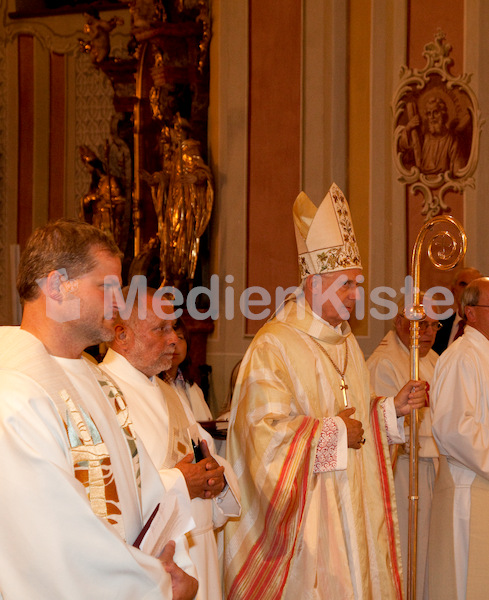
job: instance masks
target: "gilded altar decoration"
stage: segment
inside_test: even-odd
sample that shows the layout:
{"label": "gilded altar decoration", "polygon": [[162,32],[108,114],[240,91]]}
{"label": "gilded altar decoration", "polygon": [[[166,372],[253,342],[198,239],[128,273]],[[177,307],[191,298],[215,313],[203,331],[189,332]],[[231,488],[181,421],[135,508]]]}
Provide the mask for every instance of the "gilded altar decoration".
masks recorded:
{"label": "gilded altar decoration", "polygon": [[[192,287],[194,278],[201,273],[198,260],[202,250],[202,236],[210,219],[214,194],[212,172],[206,163],[207,149],[207,119],[209,100],[209,73],[207,59],[210,36],[210,13],[208,0],[176,0],[162,4],[155,1],[153,12],[147,10],[145,3],[134,0],[132,6],[133,24],[132,31],[137,44],[136,100],[134,108],[134,238],[135,257],[130,270],[134,274],[136,265],[151,263],[151,249],[155,232],[159,247],[159,264],[161,284],[177,286],[184,295]],[[148,229],[149,217],[156,219],[157,231]]]}
{"label": "gilded altar decoration", "polygon": [[443,197],[449,189],[460,193],[466,186],[475,187],[473,176],[478,162],[480,133],[482,125],[477,99],[469,84],[472,76],[468,73],[455,77],[449,72],[454,60],[449,56],[453,47],[445,41],[445,34],[439,31],[435,36],[435,41],[426,45],[423,54],[427,62],[423,69],[411,69],[406,66],[401,67],[399,85],[395,93],[393,103],[394,128],[393,145],[395,165],[399,173],[399,181],[410,186],[413,193],[421,193],[423,197],[422,213],[427,221],[438,214],[449,209]]}
{"label": "gilded altar decoration", "polygon": [[195,280],[200,281],[205,268],[201,268],[202,260],[208,260],[209,240],[205,232],[211,214],[214,194],[212,173],[207,163],[207,125],[209,101],[209,76],[208,53],[211,34],[210,5],[208,0],[127,0],[131,18],[130,35],[126,54],[110,57],[110,33],[119,23],[115,18],[104,22],[96,13],[86,15],[85,33],[89,36],[87,40],[80,40],[81,50],[89,54],[95,68],[100,69],[110,79],[114,92],[113,101],[116,114],[112,123],[110,140],[95,153],[85,145],[80,150],[83,162],[91,175],[89,190],[81,199],[80,213],[83,218],[111,234],[124,254],[123,276],[141,274],[149,276],[159,271],[157,285],[163,282],[178,287],[185,296]]}
{"label": "gilded altar decoration", "polygon": [[177,113],[172,127],[163,127],[160,140],[161,156],[161,169],[151,174],[143,170],[140,175],[151,187],[154,207],[158,222],[158,235],[160,246],[160,272],[163,285],[174,285],[178,287],[186,280],[193,280],[197,263],[200,239],[208,224],[212,210],[214,194],[212,173],[200,154],[200,142],[186,136],[186,121]]}

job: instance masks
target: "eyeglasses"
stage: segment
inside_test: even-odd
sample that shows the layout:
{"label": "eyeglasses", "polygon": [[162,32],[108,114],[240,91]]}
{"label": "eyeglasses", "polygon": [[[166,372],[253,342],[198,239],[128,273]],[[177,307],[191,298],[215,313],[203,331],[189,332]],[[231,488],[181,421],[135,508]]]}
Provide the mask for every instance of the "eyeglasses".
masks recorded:
{"label": "eyeglasses", "polygon": [[438,331],[442,326],[442,325],[439,321],[431,322],[426,321],[423,321],[419,322],[419,328],[421,332],[423,332],[427,331],[430,327],[434,331]]}
{"label": "eyeglasses", "polygon": [[489,308],[489,305],[473,305],[473,307],[478,307]]}
{"label": "eyeglasses", "polygon": [[[425,332],[431,327],[432,331],[438,331],[442,326],[442,325],[439,321],[435,321],[431,322],[430,321],[422,320],[423,321],[419,321],[419,331],[421,332]],[[409,321],[406,317],[402,317],[405,319]]]}

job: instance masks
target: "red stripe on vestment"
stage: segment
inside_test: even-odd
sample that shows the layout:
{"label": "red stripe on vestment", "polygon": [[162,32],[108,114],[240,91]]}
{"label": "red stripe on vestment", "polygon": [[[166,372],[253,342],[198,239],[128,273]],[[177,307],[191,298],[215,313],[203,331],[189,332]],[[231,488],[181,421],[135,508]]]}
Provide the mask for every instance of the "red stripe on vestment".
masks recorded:
{"label": "red stripe on vestment", "polygon": [[[228,596],[228,600],[280,600],[288,575],[302,521],[305,506],[310,465],[311,444],[320,422],[305,416],[290,445],[269,506],[266,513],[264,530],[255,543],[247,559],[236,576]],[[297,457],[302,458],[297,466]]]}
{"label": "red stripe on vestment", "polygon": [[402,600],[402,586],[397,554],[395,536],[395,530],[392,512],[392,505],[387,468],[381,436],[379,418],[377,410],[377,406],[381,398],[377,397],[372,406],[372,426],[377,455],[384,507],[388,532],[389,547],[396,591],[396,596],[398,600]]}

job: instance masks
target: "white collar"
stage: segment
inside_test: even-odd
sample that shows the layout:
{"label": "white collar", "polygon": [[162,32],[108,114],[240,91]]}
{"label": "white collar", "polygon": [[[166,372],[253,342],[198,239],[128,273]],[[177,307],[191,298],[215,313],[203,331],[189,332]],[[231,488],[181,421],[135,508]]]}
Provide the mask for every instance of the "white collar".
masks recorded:
{"label": "white collar", "polygon": [[[344,322],[342,322],[335,327],[316,313],[311,308],[311,312],[313,316],[313,318],[329,328],[330,329],[338,334],[343,335],[343,326]],[[305,296],[306,295],[302,295],[297,298],[297,304],[303,307],[306,301]]]}
{"label": "white collar", "polygon": [[137,369],[122,355],[110,348],[109,348],[101,365],[106,368],[124,381],[135,380],[139,385],[150,386],[152,389],[158,385],[156,376],[149,378],[143,373]]}

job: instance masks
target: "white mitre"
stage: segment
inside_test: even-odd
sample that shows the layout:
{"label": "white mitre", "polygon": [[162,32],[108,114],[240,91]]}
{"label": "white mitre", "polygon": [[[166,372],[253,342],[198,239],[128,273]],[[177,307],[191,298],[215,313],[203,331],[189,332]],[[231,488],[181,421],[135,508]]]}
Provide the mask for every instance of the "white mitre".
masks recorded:
{"label": "white mitre", "polygon": [[349,208],[345,196],[334,182],[318,209],[303,191],[294,201],[293,214],[300,269],[302,279],[312,274],[329,273],[353,268],[362,269],[359,251],[354,232]]}

